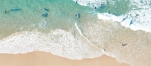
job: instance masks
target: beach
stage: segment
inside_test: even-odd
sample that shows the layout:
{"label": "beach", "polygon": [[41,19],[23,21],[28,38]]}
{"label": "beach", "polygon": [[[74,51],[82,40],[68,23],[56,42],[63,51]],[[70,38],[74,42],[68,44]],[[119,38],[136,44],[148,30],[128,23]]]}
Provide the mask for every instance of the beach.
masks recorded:
{"label": "beach", "polygon": [[35,0],[30,1],[26,0],[14,0],[16,1],[8,0],[2,0],[0,3],[1,8],[0,11],[0,54],[0,66],[43,66],[86,66],[127,66],[126,62],[132,66],[149,66],[151,65],[150,61],[151,57],[151,21],[151,16],[147,14],[151,14],[151,4],[150,6],[151,1],[147,0],[137,0],[139,1],[131,0],[43,0],[39,1]]}
{"label": "beach", "polygon": [[50,53],[44,52],[34,51],[36,52],[32,52],[24,54],[0,54],[0,66],[129,66],[131,65],[122,62],[118,62],[115,58],[110,57],[106,55],[103,55],[103,56],[91,59],[85,58],[81,60],[72,60],[65,58],[54,55]]}

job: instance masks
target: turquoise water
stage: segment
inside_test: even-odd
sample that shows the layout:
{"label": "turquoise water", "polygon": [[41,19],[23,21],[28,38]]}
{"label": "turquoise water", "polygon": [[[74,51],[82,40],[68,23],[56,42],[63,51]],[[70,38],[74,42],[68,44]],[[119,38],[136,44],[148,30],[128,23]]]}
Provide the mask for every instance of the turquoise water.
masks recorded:
{"label": "turquoise water", "polygon": [[[73,27],[75,22],[79,23],[88,22],[92,22],[96,20],[93,20],[97,18],[97,11],[94,11],[93,8],[91,8],[87,6],[82,6],[76,3],[71,0],[39,0],[41,1],[35,0],[15,0],[16,1],[8,0],[1,0],[0,5],[1,6],[0,13],[1,14],[0,17],[0,32],[1,37],[4,37],[10,35],[15,32],[17,31],[30,30],[37,29],[43,32],[48,32],[53,29],[62,29],[67,30]],[[106,6],[101,9],[98,9],[98,11],[102,13],[105,12],[111,13],[116,15],[120,15],[125,13],[129,10],[128,5],[129,1],[117,1],[114,5],[109,3],[103,6]],[[11,11],[9,10],[13,8],[19,8],[22,10],[16,11]],[[80,13],[81,14],[81,18],[76,18],[75,15],[76,13]],[[47,18],[43,17],[42,18],[42,14],[46,13],[46,12],[48,13],[48,17]],[[42,8],[46,8],[49,9],[49,12],[42,10]],[[5,14],[5,10],[9,12]],[[121,7],[118,7],[119,6]]]}
{"label": "turquoise water", "polygon": [[[81,6],[75,3],[71,0],[39,0],[41,1],[35,0],[22,0],[24,1],[16,0],[15,1],[9,0],[2,0],[0,3],[1,8],[0,10],[1,14],[0,16],[1,34],[4,34],[7,32],[10,34],[15,32],[18,29],[24,28],[24,30],[28,30],[37,29],[41,30],[45,32],[49,32],[52,29],[58,29],[58,28],[67,30],[73,26],[75,22],[82,22],[82,19],[89,19],[87,18],[90,13],[88,12],[94,11],[91,8],[87,7]],[[42,10],[42,8],[46,8],[49,9],[48,16],[47,18],[42,17],[42,14],[46,12],[47,11]],[[81,19],[79,19],[74,16],[76,13],[80,13],[81,15]],[[10,11],[11,8],[19,8],[22,10],[16,11]],[[5,10],[9,11],[9,12],[5,14]],[[42,25],[42,29],[40,25],[40,23]],[[4,29],[5,27],[5,31]],[[3,36],[5,35],[1,35]]]}

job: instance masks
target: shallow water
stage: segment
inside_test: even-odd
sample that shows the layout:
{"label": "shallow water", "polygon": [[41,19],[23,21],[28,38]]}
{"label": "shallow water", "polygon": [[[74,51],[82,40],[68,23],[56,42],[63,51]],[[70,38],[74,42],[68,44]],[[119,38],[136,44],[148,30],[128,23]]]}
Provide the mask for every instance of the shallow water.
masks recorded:
{"label": "shallow water", "polygon": [[[78,19],[74,16],[77,12],[78,13],[82,14],[81,18],[85,19],[85,16],[89,14],[89,11],[92,11],[91,8],[87,7],[84,7],[79,5],[75,3],[71,0],[61,1],[63,0],[49,0],[37,1],[35,0],[31,1],[25,0],[27,1],[22,1],[18,0],[14,1],[8,0],[4,0],[4,1],[0,3],[3,8],[2,7],[0,11],[1,13],[1,17],[0,15],[1,22],[0,22],[2,26],[0,27],[6,27],[7,29],[3,30],[4,29],[1,29],[1,34],[4,34],[4,36],[7,31],[10,31],[10,33],[6,35],[9,35],[13,33],[17,30],[21,30],[19,29],[24,28],[24,30],[31,30],[31,28],[33,29],[37,29],[44,32],[48,32],[52,29],[62,29],[67,30],[73,26],[75,22],[79,22],[80,19]],[[43,8],[45,8],[49,9],[48,13],[48,17],[46,18],[42,17],[42,14],[46,12],[48,12],[41,9]],[[16,11],[10,11],[11,8],[19,8],[22,10]],[[4,14],[5,9],[9,13]],[[7,30],[10,28],[11,28],[11,32],[10,30]],[[9,25],[9,28],[8,28],[8,26],[6,25]]]}

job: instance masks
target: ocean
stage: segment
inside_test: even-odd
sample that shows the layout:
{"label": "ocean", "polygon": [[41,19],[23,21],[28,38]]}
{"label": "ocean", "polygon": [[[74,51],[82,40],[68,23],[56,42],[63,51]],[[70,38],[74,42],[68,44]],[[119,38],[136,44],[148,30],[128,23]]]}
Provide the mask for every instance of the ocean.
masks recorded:
{"label": "ocean", "polygon": [[[41,1],[35,0],[14,0],[16,1],[8,0],[1,0],[0,5],[1,6],[0,11],[0,53],[15,54],[22,54],[35,51],[40,51],[49,52],[55,55],[71,59],[78,60],[85,58],[93,58],[102,56],[104,54],[111,56],[115,58],[120,62],[124,62],[129,64],[133,66],[149,66],[151,65],[150,61],[151,57],[151,28],[151,1],[149,0],[39,0]],[[19,10],[12,10],[16,8]],[[41,16],[45,14],[48,16]]]}

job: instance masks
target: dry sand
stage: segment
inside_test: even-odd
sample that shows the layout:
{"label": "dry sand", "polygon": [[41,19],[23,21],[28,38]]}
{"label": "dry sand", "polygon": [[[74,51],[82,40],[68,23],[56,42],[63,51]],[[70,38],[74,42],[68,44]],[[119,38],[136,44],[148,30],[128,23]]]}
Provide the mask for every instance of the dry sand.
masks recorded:
{"label": "dry sand", "polygon": [[92,59],[88,59],[76,60],[72,60],[65,58],[53,55],[51,53],[43,52],[30,52],[32,53],[22,54],[0,54],[0,66],[131,66],[125,63],[121,63],[116,61],[116,59],[108,56],[104,55],[101,57],[96,58]]}

